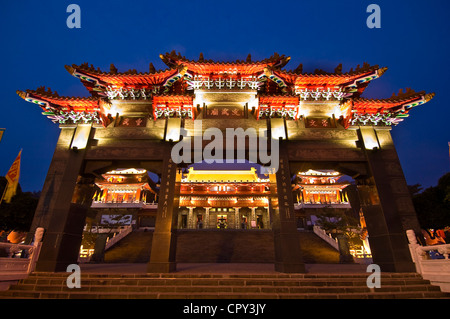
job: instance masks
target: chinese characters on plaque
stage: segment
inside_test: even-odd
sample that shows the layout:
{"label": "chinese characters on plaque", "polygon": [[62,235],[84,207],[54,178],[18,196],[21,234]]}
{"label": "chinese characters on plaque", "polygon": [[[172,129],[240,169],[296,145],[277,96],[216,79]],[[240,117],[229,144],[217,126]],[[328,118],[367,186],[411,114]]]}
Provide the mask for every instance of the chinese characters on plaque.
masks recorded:
{"label": "chinese characters on plaque", "polygon": [[283,158],[280,158],[279,163],[279,169],[277,173],[277,186],[279,197],[278,195],[279,201],[279,209],[280,215],[284,213],[285,219],[291,219],[291,214],[288,193],[290,190],[291,183],[289,178],[287,177],[285,164],[286,164]]}
{"label": "chinese characters on plaque", "polygon": [[145,117],[121,117],[119,122],[118,125],[120,127],[146,127],[147,122],[147,118]]}
{"label": "chinese characters on plaque", "polygon": [[308,128],[335,128],[335,125],[331,118],[323,118],[318,117],[318,118],[311,117],[307,117],[305,121],[305,127]]}
{"label": "chinese characters on plaque", "polygon": [[244,110],[245,109],[234,106],[208,106],[207,109],[207,118],[243,118],[244,116]]}
{"label": "chinese characters on plaque", "polygon": [[173,162],[172,159],[169,159],[169,162],[167,166],[167,174],[164,183],[161,183],[161,188],[160,193],[161,191],[161,196],[163,196],[162,215],[163,218],[167,218],[168,207],[169,201],[169,193],[171,190],[170,183],[171,185],[171,174],[176,174],[176,166]]}

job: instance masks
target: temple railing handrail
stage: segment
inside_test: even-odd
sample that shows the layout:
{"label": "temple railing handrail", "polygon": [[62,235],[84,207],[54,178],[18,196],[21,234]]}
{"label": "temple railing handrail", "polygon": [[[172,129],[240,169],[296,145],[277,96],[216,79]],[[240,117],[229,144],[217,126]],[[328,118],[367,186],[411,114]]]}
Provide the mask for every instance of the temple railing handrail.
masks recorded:
{"label": "temple railing handrail", "polygon": [[444,256],[444,259],[449,259],[450,249],[450,244],[440,244],[442,245],[424,246],[420,246],[416,248],[424,252],[432,251],[436,250],[437,251]]}
{"label": "temple railing handrail", "polygon": [[108,240],[105,246],[105,251],[110,248],[133,231],[133,230],[132,226],[127,226],[127,227],[120,230],[118,234],[117,232],[112,238]]}
{"label": "temple railing handrail", "polygon": [[0,247],[7,248],[9,248],[9,254],[8,258],[12,258],[12,256],[16,253],[21,250],[25,250],[34,249],[35,247],[34,245],[20,244],[12,243],[0,242]]}
{"label": "temple railing handrail", "polygon": [[335,239],[323,229],[319,226],[318,225],[314,225],[313,228],[314,233],[317,235],[325,241],[334,248],[339,251],[339,245],[337,241],[337,239]]}
{"label": "temple railing handrail", "polygon": [[[412,260],[415,264],[417,273],[421,274],[424,279],[430,280],[431,284],[440,286],[441,290],[444,292],[450,292],[450,261],[449,257],[450,251],[450,244],[444,244],[427,246],[423,246],[418,243],[414,230],[407,230],[406,232],[409,242],[409,246]],[[431,251],[436,251],[444,257],[439,259],[431,259],[427,253]]]}
{"label": "temple railing handrail", "polygon": [[[42,244],[41,240],[43,235],[44,229],[40,227],[36,229],[33,245],[11,243],[7,243],[1,242],[0,245],[1,248],[7,248],[8,253],[8,257],[0,257],[0,280],[14,280],[15,276],[26,275],[34,271],[37,260],[38,259]],[[19,252],[24,250],[28,253],[26,258],[13,258],[15,254]]]}

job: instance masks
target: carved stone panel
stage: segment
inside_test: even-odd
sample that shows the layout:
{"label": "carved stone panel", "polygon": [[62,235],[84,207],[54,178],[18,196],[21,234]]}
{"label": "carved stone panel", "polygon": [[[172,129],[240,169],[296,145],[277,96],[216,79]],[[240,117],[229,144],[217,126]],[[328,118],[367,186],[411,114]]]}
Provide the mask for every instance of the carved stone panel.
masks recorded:
{"label": "carved stone panel", "polygon": [[365,157],[361,150],[353,149],[306,149],[298,148],[296,149],[289,149],[289,160],[294,161],[364,161]]}
{"label": "carved stone panel", "polygon": [[150,145],[145,148],[119,147],[94,147],[86,151],[85,159],[90,160],[150,160],[162,160],[162,155],[160,150],[157,145]]}
{"label": "carved stone panel", "polygon": [[298,140],[296,139],[303,140],[323,140],[330,139],[334,140],[339,139],[356,141],[358,138],[356,130],[322,129],[298,129],[294,127],[288,127],[288,135],[289,139]]}
{"label": "carved stone panel", "polygon": [[131,129],[121,127],[102,129],[96,129],[94,139],[162,139],[164,135],[164,126],[160,126],[162,127],[148,128],[135,127]]}

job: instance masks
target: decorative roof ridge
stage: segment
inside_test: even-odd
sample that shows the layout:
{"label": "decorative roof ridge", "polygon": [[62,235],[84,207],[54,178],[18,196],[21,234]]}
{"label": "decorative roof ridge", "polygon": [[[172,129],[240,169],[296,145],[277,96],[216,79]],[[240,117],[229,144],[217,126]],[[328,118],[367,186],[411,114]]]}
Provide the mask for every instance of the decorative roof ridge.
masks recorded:
{"label": "decorative roof ridge", "polygon": [[25,99],[25,98],[27,94],[31,94],[43,97],[44,98],[49,98],[59,100],[70,100],[74,101],[78,100],[79,101],[83,100],[88,101],[97,101],[101,98],[92,96],[86,97],[64,96],[60,96],[55,90],[53,93],[49,87],[46,92],[45,87],[46,86],[42,86],[34,90],[28,89],[24,91],[18,90],[16,92],[21,98]]}
{"label": "decorative roof ridge", "polygon": [[384,103],[395,103],[413,100],[414,99],[422,97],[427,101],[431,100],[435,95],[435,93],[427,93],[424,91],[415,92],[414,90],[410,88],[406,88],[406,92],[404,92],[401,88],[397,94],[393,93],[391,97],[390,98],[380,99],[375,99],[360,97],[359,97],[351,99],[355,102],[363,102]]}
{"label": "decorative roof ridge", "polygon": [[216,61],[211,59],[207,60],[203,58],[203,53],[200,53],[199,59],[195,60],[190,60],[183,56],[179,52],[178,54],[174,51],[170,52],[166,52],[165,54],[160,54],[160,57],[163,62],[167,64],[172,64],[176,61],[180,61],[190,63],[197,63],[213,65],[234,65],[232,64],[243,65],[260,64],[275,63],[282,60],[284,61],[277,67],[280,68],[287,64],[290,59],[290,56],[280,55],[275,52],[272,56],[263,60],[253,61],[251,59],[251,54],[248,55],[246,60],[225,61]]}
{"label": "decorative roof ridge", "polygon": [[264,92],[261,92],[257,94],[259,95],[257,96],[262,97],[299,97],[298,94],[293,93],[289,93],[281,94],[283,93],[275,94],[268,94]]}
{"label": "decorative roof ridge", "polygon": [[82,71],[89,73],[93,75],[112,76],[136,75],[137,76],[153,75],[164,74],[162,73],[173,71],[177,69],[176,67],[171,67],[164,69],[156,70],[151,62],[149,65],[149,72],[139,72],[135,69],[131,69],[127,71],[122,72],[118,72],[118,69],[112,63],[109,72],[102,71],[99,67],[96,70],[91,63],[90,67],[87,62],[80,65],[72,64],[71,66],[65,65],[66,70],[72,75],[75,71],[75,70]]}
{"label": "decorative roof ridge", "polygon": [[292,70],[278,70],[284,73],[290,75],[299,75],[311,77],[332,76],[342,77],[358,75],[374,71],[378,71],[378,76],[381,76],[387,69],[387,67],[381,67],[381,68],[377,65],[370,66],[368,63],[364,62],[363,67],[357,66],[354,71],[352,67],[348,72],[342,73],[342,64],[340,64],[335,68],[334,72],[329,72],[319,69],[317,69],[313,72],[306,73],[302,73],[303,68],[303,64],[300,64],[296,69]]}
{"label": "decorative roof ridge", "polygon": [[170,93],[166,93],[162,92],[163,93],[157,93],[153,94],[153,96],[160,97],[165,97],[163,96],[171,97],[186,96],[190,96],[188,97],[195,95],[195,93],[193,92],[187,92],[180,94],[182,93],[173,93],[175,92]]}

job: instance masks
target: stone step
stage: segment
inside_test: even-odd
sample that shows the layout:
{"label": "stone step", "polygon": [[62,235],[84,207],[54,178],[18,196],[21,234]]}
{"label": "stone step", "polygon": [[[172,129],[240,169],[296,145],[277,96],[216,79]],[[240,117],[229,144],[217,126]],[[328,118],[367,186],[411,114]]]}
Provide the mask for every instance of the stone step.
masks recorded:
{"label": "stone step", "polygon": [[[192,273],[158,273],[114,274],[82,273],[80,278],[317,278],[321,279],[336,278],[367,278],[368,273],[354,273],[312,274],[292,274],[274,273],[264,274],[266,273],[258,274],[222,274],[214,273],[208,274]],[[45,277],[58,278],[62,277],[66,278],[70,273],[62,272],[55,273],[43,272],[34,272],[27,277],[30,278],[40,278]],[[381,278],[422,278],[418,273],[381,273]]]}
{"label": "stone step", "polygon": [[232,285],[139,285],[132,286],[128,285],[83,285],[83,282],[80,289],[70,288],[60,285],[36,285],[22,284],[11,287],[10,291],[14,291],[59,292],[66,292],[70,293],[74,291],[81,292],[181,292],[191,293],[206,292],[220,292],[271,293],[338,293],[377,292],[438,291],[440,291],[439,287],[430,285],[382,285],[382,287],[375,289],[371,289],[366,286],[347,286],[343,285],[329,286],[317,286],[313,285],[295,286],[247,285],[248,286]]}
{"label": "stone step", "polygon": [[438,287],[431,285],[428,280],[424,280],[416,273],[382,273],[381,278],[381,288],[370,289],[366,285],[367,274],[256,274],[252,275],[238,274],[125,274],[121,275],[107,274],[82,274],[81,279],[81,288],[68,288],[66,281],[69,273],[35,273],[15,284],[7,291],[0,292],[0,298],[26,298],[79,299],[83,298],[94,299],[118,298],[123,299],[139,299],[143,298],[156,299],[209,299],[233,299],[237,298],[256,299],[288,299],[325,298],[329,299],[344,298],[357,299],[387,298],[391,299],[420,298],[448,298],[450,295],[442,293]]}
{"label": "stone step", "polygon": [[[249,286],[362,286],[366,286],[366,280],[343,279],[299,279],[295,280],[275,279],[252,279],[248,278],[242,279],[227,279],[195,278],[191,279],[187,278],[167,279],[131,279],[91,278],[89,279],[81,278],[81,285],[86,286],[98,285],[101,286],[181,286],[230,286],[234,285]],[[421,285],[430,285],[429,281],[421,279],[383,279],[382,277],[381,282],[382,286],[389,285],[398,286]],[[20,281],[21,284],[30,286],[35,285],[41,285],[66,286],[66,278],[61,279],[44,278],[40,279],[25,279]]]}
{"label": "stone step", "polygon": [[[176,259],[178,263],[188,263],[247,262],[274,263],[274,245],[273,232],[269,230],[236,230],[232,229],[220,230],[209,229],[211,230],[177,230],[177,244]],[[105,252],[105,262],[112,263],[147,263],[150,257],[152,242],[153,231],[142,232],[134,231]],[[339,263],[339,253],[327,243],[313,232],[299,232],[298,235],[304,263]]]}
{"label": "stone step", "polygon": [[189,293],[181,292],[123,292],[119,293],[115,292],[90,293],[73,291],[69,293],[53,292],[21,292],[13,291],[8,293],[2,293],[0,298],[15,299],[426,299],[430,298],[435,299],[440,298],[450,299],[447,295],[437,291],[387,292],[355,293],[264,293],[216,292],[212,293],[204,292]]}

